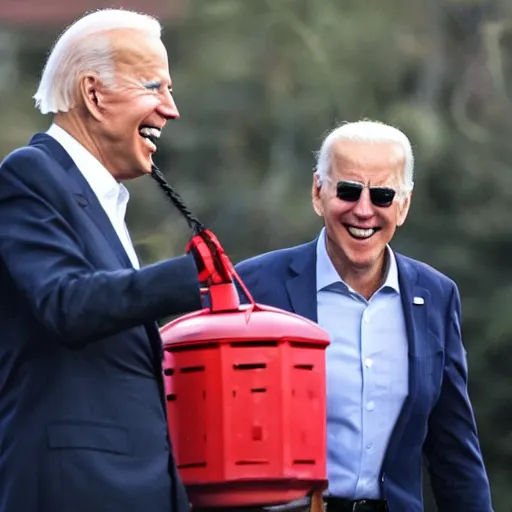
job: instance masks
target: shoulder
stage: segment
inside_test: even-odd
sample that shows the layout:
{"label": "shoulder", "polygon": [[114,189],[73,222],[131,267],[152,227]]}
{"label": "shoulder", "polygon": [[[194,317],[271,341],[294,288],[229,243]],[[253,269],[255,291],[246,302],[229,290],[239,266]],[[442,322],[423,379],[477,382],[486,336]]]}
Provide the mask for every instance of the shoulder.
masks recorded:
{"label": "shoulder", "polygon": [[395,254],[399,270],[399,274],[403,274],[416,275],[416,280],[415,284],[427,289],[435,296],[445,296],[449,295],[450,299],[454,295],[458,295],[458,288],[455,281],[437,269],[421,261],[413,259],[398,253]]}
{"label": "shoulder", "polygon": [[3,168],[4,166],[17,167],[26,164],[37,164],[50,157],[38,146],[30,145],[26,145],[14,150],[7,155],[0,164]]}
{"label": "shoulder", "polygon": [[60,188],[64,170],[55,160],[51,155],[40,147],[35,145],[26,145],[15,150],[8,154],[0,163],[0,183],[9,184],[17,188],[21,187],[30,189],[36,191],[41,191],[47,189]]}
{"label": "shoulder", "polygon": [[258,273],[261,271],[276,273],[280,273],[289,267],[294,260],[308,250],[312,242],[309,243],[281,249],[268,252],[240,261],[235,267],[237,271],[240,275],[248,276],[254,273]]}
{"label": "shoulder", "polygon": [[308,253],[308,244],[285,248],[264,253],[239,262],[235,267],[237,272],[244,284],[257,302],[273,305],[279,307],[284,307],[284,298],[279,299],[280,294],[283,290],[284,283],[290,278],[296,275],[297,271],[296,267],[298,262],[304,262],[305,257]]}

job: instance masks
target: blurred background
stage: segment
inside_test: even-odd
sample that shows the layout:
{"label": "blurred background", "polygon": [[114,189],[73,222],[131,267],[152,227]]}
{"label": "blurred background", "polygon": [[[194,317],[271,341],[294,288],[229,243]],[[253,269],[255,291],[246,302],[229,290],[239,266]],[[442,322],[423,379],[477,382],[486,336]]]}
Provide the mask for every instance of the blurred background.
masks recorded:
{"label": "blurred background", "polygon": [[[512,2],[508,0],[122,0],[0,0],[0,160],[13,149],[26,143],[34,132],[47,129],[52,119],[38,114],[32,99],[46,56],[58,34],[75,18],[88,10],[107,7],[122,7],[154,14],[164,23],[175,97],[182,119],[167,126],[155,160],[195,214],[216,233],[233,261],[314,238],[322,225],[311,209],[310,193],[314,156],[328,130],[343,122],[369,117],[399,126],[410,138],[416,155],[416,184],[409,218],[394,238],[393,249],[426,262],[452,277],[460,287],[463,309],[463,332],[470,366],[470,392],[474,404],[484,456],[491,481],[496,512],[512,512],[512,367],[512,145]],[[128,184],[132,195],[127,221],[144,264],[182,253],[190,235],[184,221],[165,199],[149,177]],[[425,485],[426,511],[434,511],[427,481]]]}

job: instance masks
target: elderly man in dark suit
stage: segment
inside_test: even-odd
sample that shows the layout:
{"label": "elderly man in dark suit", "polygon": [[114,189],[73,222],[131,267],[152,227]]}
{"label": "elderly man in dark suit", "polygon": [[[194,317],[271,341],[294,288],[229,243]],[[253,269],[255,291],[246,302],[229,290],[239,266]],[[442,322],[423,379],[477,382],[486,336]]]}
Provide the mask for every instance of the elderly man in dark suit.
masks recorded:
{"label": "elderly man in dark suit", "polygon": [[129,192],[120,182],[150,173],[157,140],[167,121],[180,117],[173,98],[166,51],[160,39],[160,25],[154,18],[126,11],[102,10],[79,19],[61,35],[48,58],[35,99],[42,113],[53,113],[53,122],[48,132],[35,135],[28,145],[7,156],[0,166],[0,512],[188,512],[189,504],[175,465],[167,430],[162,371],[162,345],[155,319],[187,312],[201,308],[198,268],[206,277],[210,268],[191,244],[189,254],[141,268],[124,221]]}
{"label": "elderly man in dark suit", "polygon": [[327,350],[327,437],[329,487],[326,494],[327,512],[363,511],[422,512],[422,459],[426,458],[438,509],[442,512],[492,512],[490,489],[480,450],[475,421],[467,390],[467,361],[461,338],[459,293],[453,281],[425,264],[395,253],[389,245],[397,227],[403,224],[408,213],[413,185],[413,153],[407,137],[394,127],[375,122],[365,121],[343,125],[332,131],[322,144],[312,185],[313,207],[326,224],[315,240],[300,246],[264,254],[240,263],[236,268],[256,301],[294,312],[317,322],[330,333],[331,343]]}

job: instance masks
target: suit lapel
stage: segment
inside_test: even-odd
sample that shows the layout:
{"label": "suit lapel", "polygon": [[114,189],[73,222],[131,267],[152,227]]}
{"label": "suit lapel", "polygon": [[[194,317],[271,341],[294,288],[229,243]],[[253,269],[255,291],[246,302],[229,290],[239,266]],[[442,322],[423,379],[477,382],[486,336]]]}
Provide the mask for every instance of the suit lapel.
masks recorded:
{"label": "suit lapel", "polygon": [[286,286],[293,312],[317,323],[316,272],[316,246],[317,238],[315,240],[298,248],[290,263],[291,277],[287,279]]}
{"label": "suit lapel", "polygon": [[418,285],[418,273],[416,268],[403,256],[396,254],[399,278],[400,290],[405,322],[408,343],[409,385],[409,391],[401,411],[390,442],[390,452],[399,447],[403,431],[408,422],[414,402],[417,398],[419,388],[422,384],[421,376],[427,375],[421,365],[428,364],[429,359],[425,356],[427,352],[428,310],[430,306],[430,295],[428,290]]}
{"label": "suit lapel", "polygon": [[125,268],[132,268],[132,264],[107,215],[93,191],[80,171],[74,162],[65,150],[56,140],[49,136],[41,133],[34,136],[30,142],[30,145],[36,145],[59,162],[66,171],[69,178],[70,187],[77,202],[96,225],[102,235],[107,241],[121,264]]}
{"label": "suit lapel", "polygon": [[69,170],[68,173],[75,198],[80,206],[82,206],[87,215],[91,218],[107,241],[123,267],[128,268],[133,267],[119,238],[116,233],[108,216],[82,174],[74,164]]}

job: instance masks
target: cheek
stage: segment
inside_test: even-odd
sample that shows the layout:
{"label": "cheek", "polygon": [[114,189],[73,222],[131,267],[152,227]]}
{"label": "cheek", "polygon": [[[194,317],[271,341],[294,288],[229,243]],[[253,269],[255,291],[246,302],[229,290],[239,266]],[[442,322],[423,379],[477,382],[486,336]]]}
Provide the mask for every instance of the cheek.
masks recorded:
{"label": "cheek", "polygon": [[157,95],[145,92],[140,94],[133,99],[133,108],[140,112],[146,111],[148,114],[155,110],[161,102],[161,99]]}
{"label": "cheek", "polygon": [[400,218],[400,213],[398,208],[394,211],[387,212],[381,216],[381,220],[380,222],[385,232],[392,235],[396,229],[399,224]]}
{"label": "cheek", "polygon": [[153,94],[149,94],[146,92],[138,92],[140,93],[131,94],[129,98],[125,98],[122,102],[117,101],[111,102],[106,105],[106,109],[110,117],[118,120],[125,124],[131,119],[138,120],[137,124],[140,124],[141,120],[150,115],[158,106],[160,102],[159,98]]}
{"label": "cheek", "polygon": [[333,200],[325,205],[324,215],[327,221],[334,223],[340,224],[346,221],[346,218],[350,213],[353,207],[352,203],[343,202],[339,200]]}
{"label": "cheek", "polygon": [[342,201],[337,201],[329,204],[324,213],[324,223],[331,237],[339,244],[343,243],[342,240],[349,236],[344,225],[344,224],[349,223],[349,219],[351,206],[341,202]]}

